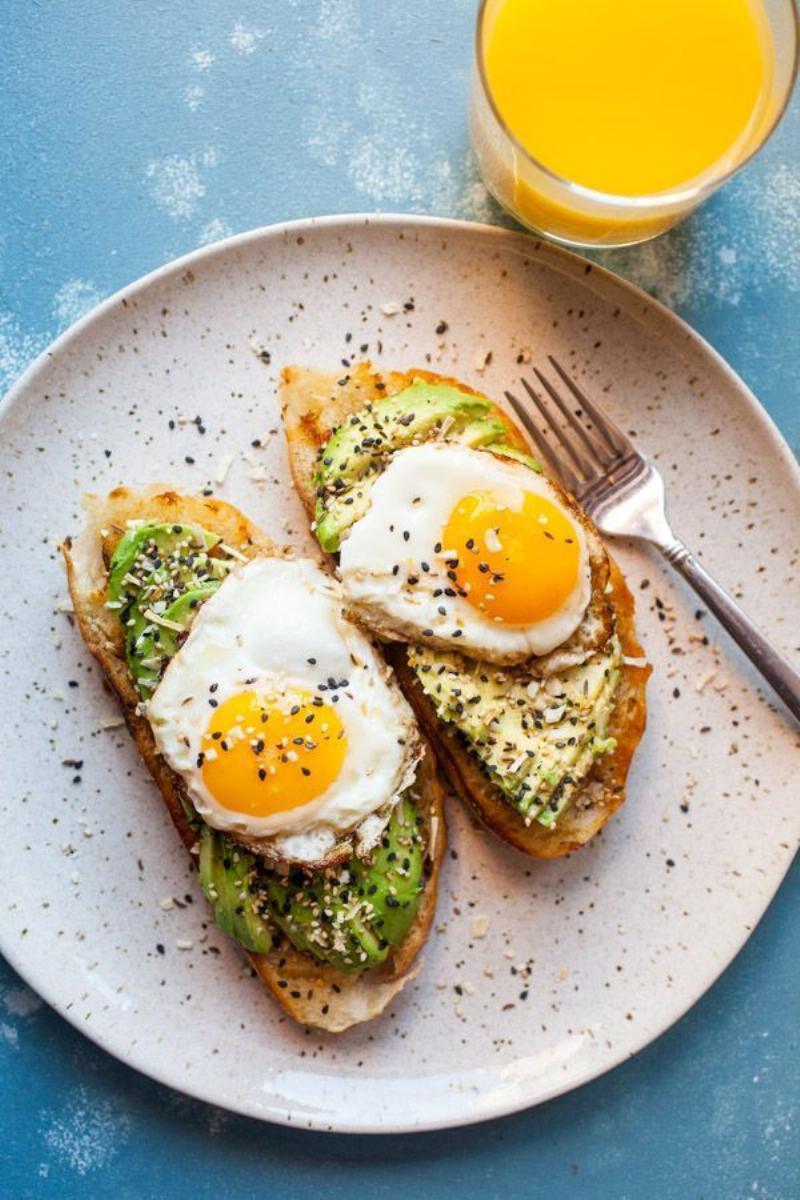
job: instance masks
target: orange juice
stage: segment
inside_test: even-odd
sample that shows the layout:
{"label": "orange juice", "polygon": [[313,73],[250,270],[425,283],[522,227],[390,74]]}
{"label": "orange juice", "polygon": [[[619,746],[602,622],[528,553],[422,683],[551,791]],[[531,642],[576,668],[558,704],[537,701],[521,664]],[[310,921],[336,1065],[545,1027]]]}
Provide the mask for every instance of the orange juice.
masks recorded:
{"label": "orange juice", "polygon": [[[616,198],[662,197],[732,170],[765,136],[764,128],[771,115],[775,53],[770,25],[761,0],[485,0],[480,43],[484,82],[496,114],[516,143],[515,153],[532,158],[544,171],[581,188]],[[529,224],[549,230],[555,219],[570,226],[570,202],[517,170],[511,205]],[[573,213],[579,239],[593,240],[598,217],[577,204]],[[653,212],[625,212],[623,204],[619,214],[624,223],[653,222]],[[655,226],[665,227],[677,218],[670,206],[655,215]],[[600,225],[613,224],[613,215],[603,214]]]}

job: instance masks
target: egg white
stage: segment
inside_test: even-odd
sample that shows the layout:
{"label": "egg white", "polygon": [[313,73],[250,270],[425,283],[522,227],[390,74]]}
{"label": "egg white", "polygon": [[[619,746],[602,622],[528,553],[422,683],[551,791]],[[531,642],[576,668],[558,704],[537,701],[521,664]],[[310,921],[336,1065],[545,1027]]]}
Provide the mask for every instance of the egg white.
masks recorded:
{"label": "egg white", "polygon": [[[339,571],[348,605],[379,634],[454,649],[466,655],[500,663],[512,663],[549,653],[568,639],[578,627],[591,599],[591,571],[585,531],[553,485],[544,477],[520,463],[501,459],[490,453],[455,444],[431,443],[399,450],[370,489],[369,509],[351,528],[340,549]],[[441,544],[450,515],[463,496],[486,491],[511,508],[520,508],[525,491],[543,495],[562,510],[573,525],[579,549],[579,569],[576,584],[560,609],[546,618],[522,626],[501,623],[471,605],[462,595],[448,597],[443,590],[454,586],[447,576],[448,547]]]}
{"label": "egg white", "polygon": [[[399,793],[412,782],[421,750],[412,712],[367,639],[344,617],[339,586],[309,561],[259,557],[234,570],[198,613],[186,641],[174,656],[146,709],[158,748],[170,766],[184,778],[193,807],[208,824],[250,843],[259,842],[273,855],[290,861],[315,862],[323,860],[343,836],[357,829],[359,846],[366,849],[379,838]],[[204,783],[197,760],[215,704],[245,689],[279,696],[294,687],[316,694],[321,683],[324,701],[328,679],[348,682],[337,690],[336,711],[348,738],[345,759],[335,780],[323,794],[298,808],[262,817],[244,816],[220,806]]]}

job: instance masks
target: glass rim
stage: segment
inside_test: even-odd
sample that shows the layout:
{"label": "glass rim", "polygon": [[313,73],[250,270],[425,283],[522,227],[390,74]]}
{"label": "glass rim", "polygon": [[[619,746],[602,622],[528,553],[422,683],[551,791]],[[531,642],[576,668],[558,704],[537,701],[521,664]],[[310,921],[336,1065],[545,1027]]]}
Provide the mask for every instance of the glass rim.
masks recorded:
{"label": "glass rim", "polygon": [[723,185],[752,160],[772,136],[786,112],[796,84],[800,62],[800,13],[797,0],[786,0],[791,17],[793,38],[792,65],[784,97],[766,132],[757,145],[738,162],[715,179],[693,185],[637,196],[603,192],[578,183],[559,174],[529,152],[508,127],[497,106],[487,80],[483,50],[484,46],[484,22],[487,6],[496,0],[480,0],[476,19],[474,50],[478,76],[482,92],[493,116],[503,133],[526,162],[575,195],[606,205],[619,207],[654,208],[683,203],[709,193]]}

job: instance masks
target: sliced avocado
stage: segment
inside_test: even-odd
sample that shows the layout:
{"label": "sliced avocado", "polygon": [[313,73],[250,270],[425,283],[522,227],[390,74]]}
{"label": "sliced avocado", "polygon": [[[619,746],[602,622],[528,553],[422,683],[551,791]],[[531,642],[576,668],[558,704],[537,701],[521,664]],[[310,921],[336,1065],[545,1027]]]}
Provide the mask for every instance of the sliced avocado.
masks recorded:
{"label": "sliced avocado", "polygon": [[383,963],[393,947],[402,943],[416,915],[423,883],[424,851],[416,809],[406,796],[395,808],[380,844],[368,860],[351,859],[344,867],[314,873],[295,868],[286,875],[271,873],[263,881],[272,918],[297,949],[344,972],[358,972]]}
{"label": "sliced avocado", "polygon": [[474,448],[480,448],[496,442],[504,436],[507,431],[503,421],[496,417],[487,417],[470,421],[459,429],[449,429],[446,440]]}
{"label": "sliced avocado", "polygon": [[196,525],[182,524],[147,523],[127,531],[117,545],[112,557],[109,569],[108,600],[115,603],[125,599],[130,591],[124,580],[133,566],[149,545],[153,543],[157,555],[150,556],[151,562],[170,554],[189,537],[200,547],[209,549],[221,540]]}
{"label": "sliced avocado", "polygon": [[250,889],[256,866],[256,858],[236,846],[228,838],[204,825],[200,839],[199,869],[201,886],[214,911],[215,920],[219,927],[252,953],[268,953],[272,946],[272,936],[268,924],[256,910]]}
{"label": "sliced avocado", "polygon": [[[177,646],[173,630],[153,619],[153,611],[164,621],[171,621],[187,627],[192,608],[218,586],[231,564],[230,559],[209,555],[208,551],[219,543],[219,538],[198,526],[190,524],[143,524],[125,533],[112,556],[109,570],[108,605],[117,612],[123,626],[128,666],[143,698],[156,687],[165,659],[175,653]],[[171,609],[189,592],[194,594],[173,613]]]}
{"label": "sliced avocado", "polygon": [[[200,586],[189,589],[165,609],[161,617],[164,625],[149,621],[137,637],[129,640],[127,651],[128,666],[141,696],[146,699],[157,687],[166,664],[176,653],[183,635],[190,627],[199,608],[219,587],[221,580],[212,580]],[[169,625],[179,625],[181,629],[172,629]]]}
{"label": "sliced avocado", "polygon": [[369,865],[356,861],[351,866],[351,873],[360,893],[369,898],[375,910],[373,924],[392,947],[402,943],[416,914],[423,877],[424,861],[424,849],[418,834],[416,809],[410,801],[403,799]]}
{"label": "sliced avocado", "polygon": [[503,442],[491,442],[483,446],[484,449],[496,455],[519,462],[538,473],[542,472],[541,465],[534,457],[519,449]]}
{"label": "sliced avocado", "polygon": [[583,663],[550,675],[545,683],[523,671],[511,671],[424,646],[408,647],[408,661],[440,718],[457,730],[465,744],[499,790],[524,819],[552,827],[588,773],[596,758],[615,749],[615,739],[606,737],[606,729],[616,701],[622,654],[616,635]]}
{"label": "sliced avocado", "polygon": [[425,852],[416,807],[407,796],[396,807],[378,847],[366,861],[354,857],[344,866],[314,872],[297,867],[283,874],[241,849],[225,835],[202,826],[200,845],[200,882],[221,928],[250,950],[266,953],[271,945],[270,925],[278,927],[297,950],[346,973],[356,973],[384,963],[392,948],[403,942],[415,917],[424,883]]}
{"label": "sliced avocado", "polygon": [[332,873],[313,873],[295,869],[285,877],[274,874],[266,883],[269,908],[274,920],[295,948],[345,972],[353,972],[382,963],[388,954],[388,946],[383,948],[377,935],[358,914],[343,917],[347,910],[349,896]]}
{"label": "sliced avocado", "polygon": [[331,437],[321,453],[318,474],[319,483],[343,477],[354,479],[365,473],[373,463],[377,454],[389,452],[426,436],[447,418],[452,418],[462,425],[485,416],[491,408],[490,402],[480,397],[465,393],[450,385],[427,383],[419,379],[394,395],[374,402],[350,417]]}

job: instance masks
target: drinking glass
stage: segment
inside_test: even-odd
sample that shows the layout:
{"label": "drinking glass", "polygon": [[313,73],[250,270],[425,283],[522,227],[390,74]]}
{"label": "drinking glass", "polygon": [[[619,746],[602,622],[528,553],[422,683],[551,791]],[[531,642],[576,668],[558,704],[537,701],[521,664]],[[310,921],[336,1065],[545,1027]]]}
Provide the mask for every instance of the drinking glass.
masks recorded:
{"label": "drinking glass", "polygon": [[651,195],[615,195],[598,191],[561,176],[530,154],[508,129],[497,108],[488,83],[485,61],[486,32],[504,0],[482,0],[478,9],[470,103],[470,133],[483,181],[498,202],[526,227],[561,243],[580,247],[629,245],[648,240],[668,229],[720,187],[751,159],[771,134],[788,104],[797,70],[798,44],[798,14],[795,0],[761,0],[771,30],[774,46],[774,66],[771,89],[735,163],[717,164],[687,184]]}

